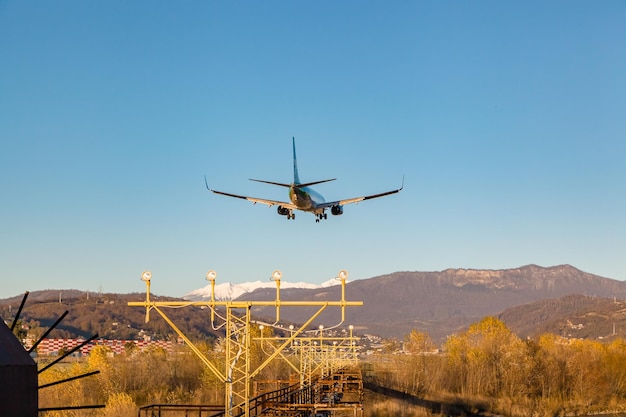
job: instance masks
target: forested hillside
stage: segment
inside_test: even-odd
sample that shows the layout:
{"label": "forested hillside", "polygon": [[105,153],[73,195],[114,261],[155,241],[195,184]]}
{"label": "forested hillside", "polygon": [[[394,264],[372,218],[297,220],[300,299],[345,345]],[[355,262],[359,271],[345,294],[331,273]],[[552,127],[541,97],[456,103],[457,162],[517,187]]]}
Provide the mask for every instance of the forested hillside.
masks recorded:
{"label": "forested hillside", "polygon": [[[154,340],[176,340],[176,334],[156,312],[152,312],[150,321],[145,324],[145,309],[140,307],[128,307],[128,301],[143,301],[145,294],[97,294],[63,290],[65,291],[40,291],[29,294],[20,318],[21,324],[27,327],[32,336],[37,337],[52,325],[66,310],[70,312],[57,327],[50,333],[49,337],[66,338],[89,337],[96,333],[102,338],[113,339],[136,339],[148,336]],[[217,336],[211,329],[209,312],[196,306],[183,309],[169,309],[165,312],[187,336],[195,340],[212,339]],[[22,297],[14,297],[0,302],[0,317],[9,323],[13,320]],[[176,299],[152,295],[152,300],[174,300]]]}
{"label": "forested hillside", "polygon": [[501,313],[498,317],[520,337],[534,337],[546,333],[550,333],[568,338],[600,340],[610,340],[620,337],[626,337],[626,302],[615,298],[603,298],[574,294],[555,299],[542,300],[508,309]]}

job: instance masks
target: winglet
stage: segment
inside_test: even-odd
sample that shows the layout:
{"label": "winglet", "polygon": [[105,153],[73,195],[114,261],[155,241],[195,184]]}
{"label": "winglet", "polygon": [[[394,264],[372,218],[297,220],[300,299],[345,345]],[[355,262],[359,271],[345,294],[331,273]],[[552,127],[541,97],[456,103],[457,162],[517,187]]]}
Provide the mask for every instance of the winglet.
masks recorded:
{"label": "winglet", "polygon": [[207,190],[212,191],[209,187],[208,184],[207,179],[205,174],[204,176],[205,181],[205,185],[207,189]]}

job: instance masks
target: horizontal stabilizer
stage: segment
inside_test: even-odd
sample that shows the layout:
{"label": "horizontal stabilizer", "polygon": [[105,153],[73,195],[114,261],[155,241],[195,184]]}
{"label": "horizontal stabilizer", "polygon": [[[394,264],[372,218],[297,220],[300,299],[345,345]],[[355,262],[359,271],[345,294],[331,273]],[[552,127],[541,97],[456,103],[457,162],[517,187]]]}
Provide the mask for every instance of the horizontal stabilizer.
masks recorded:
{"label": "horizontal stabilizer", "polygon": [[310,186],[318,184],[333,181],[337,179],[335,178],[332,179],[330,179],[312,182],[300,184],[291,184],[281,183],[269,181],[254,179],[248,179],[251,181],[259,182],[274,185],[290,188],[292,185],[298,188],[301,188]]}
{"label": "horizontal stabilizer", "polygon": [[333,181],[337,179],[335,178],[331,179],[330,179],[313,182],[306,183],[300,184],[294,184],[295,187],[299,188],[306,187],[318,184]]}
{"label": "horizontal stabilizer", "polygon": [[291,185],[292,184],[288,184],[275,182],[268,181],[255,179],[250,179],[248,180],[258,182],[285,187],[289,188]]}

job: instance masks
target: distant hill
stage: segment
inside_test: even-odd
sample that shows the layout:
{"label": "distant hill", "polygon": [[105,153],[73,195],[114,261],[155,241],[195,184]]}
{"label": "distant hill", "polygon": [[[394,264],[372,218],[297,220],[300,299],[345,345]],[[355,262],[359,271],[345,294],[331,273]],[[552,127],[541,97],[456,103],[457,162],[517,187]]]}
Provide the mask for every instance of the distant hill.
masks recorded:
{"label": "distant hill", "polygon": [[[587,273],[568,265],[549,267],[528,265],[519,268],[502,270],[449,269],[437,272],[401,272],[350,282],[346,284],[346,301],[364,301],[364,306],[347,308],[345,327],[352,323],[358,333],[401,338],[414,329],[428,332],[437,343],[441,343],[448,335],[464,330],[471,324],[488,315],[500,316],[514,331],[523,336],[549,331],[568,333],[568,320],[575,326],[581,324],[589,330],[594,322],[599,331],[571,333],[581,337],[585,334],[595,337],[612,333],[612,322],[616,320],[618,335],[626,325],[619,325],[619,309],[609,311],[601,299],[626,300],[626,283]],[[168,325],[154,311],[150,323],[144,324],[144,309],[137,307],[127,307],[126,302],[144,300],[145,294],[116,295],[112,294],[94,295],[72,290],[64,290],[59,304],[59,291],[32,292],[23,314],[24,319],[42,323],[42,327],[48,326],[66,309],[71,312],[57,331],[58,335],[88,336],[96,332],[106,338],[135,338],[142,332],[163,339],[176,337]],[[167,310],[168,315],[193,339],[211,338],[216,336],[207,319],[209,310],[196,307]],[[300,288],[281,289],[281,300],[304,301],[337,301],[341,299],[341,286],[308,289]],[[282,307],[280,320],[303,324],[317,310],[312,308],[292,308]],[[329,308],[315,321],[314,326],[321,324],[328,328],[340,323],[340,308]],[[261,288],[240,296],[237,300],[275,300],[275,288]],[[21,296],[0,301],[0,316],[9,322],[13,317]],[[254,318],[274,321],[275,307],[253,310]],[[597,317],[608,316],[600,329],[600,321],[591,320],[595,313]],[[588,318],[584,323],[580,321],[583,316]],[[584,296],[566,298],[571,295]]]}
{"label": "distant hill", "polygon": [[622,299],[593,297],[581,295],[569,295],[555,299],[543,300],[520,306],[509,308],[499,315],[500,319],[513,331],[520,337],[534,337],[546,333],[550,333],[569,338],[591,339],[598,340],[610,340],[617,337],[626,338],[626,302]]}
{"label": "distant hill", "polygon": [[[73,290],[45,290],[30,292],[20,318],[21,322],[31,328],[39,328],[39,334],[46,330],[66,311],[70,312],[49,336],[62,338],[89,337],[97,333],[100,337],[108,339],[138,339],[149,336],[156,340],[176,340],[176,335],[155,310],[151,314],[151,321],[145,324],[145,309],[140,307],[127,307],[128,301],[144,301],[145,294],[96,294]],[[165,312],[186,334],[196,340],[216,338],[216,334],[207,323],[208,311],[197,307],[193,307],[186,309],[169,309]],[[22,295],[0,300],[0,317],[7,322],[12,322],[24,295]],[[182,300],[173,298],[152,295],[151,300]]]}
{"label": "distant hill", "polygon": [[[34,291],[30,292],[27,299],[29,303],[33,303],[45,301],[49,301],[78,298],[83,296],[86,298],[88,293],[83,291],[72,289],[50,289],[46,290]],[[0,305],[10,305],[19,306],[23,298],[24,293],[16,296],[1,300],[0,301]],[[90,296],[95,297],[99,296],[91,291]]]}

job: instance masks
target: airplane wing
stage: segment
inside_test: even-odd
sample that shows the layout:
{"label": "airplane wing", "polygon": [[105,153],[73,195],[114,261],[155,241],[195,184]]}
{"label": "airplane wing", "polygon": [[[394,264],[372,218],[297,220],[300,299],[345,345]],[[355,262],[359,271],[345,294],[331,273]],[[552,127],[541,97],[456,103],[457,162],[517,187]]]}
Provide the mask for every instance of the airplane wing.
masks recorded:
{"label": "airplane wing", "polygon": [[264,199],[253,197],[240,195],[209,189],[213,193],[236,198],[244,199],[253,202],[254,204],[259,203],[264,204],[270,207],[275,205],[279,205],[285,208],[292,209],[297,209],[297,206],[289,202],[285,202],[274,200]]}
{"label": "airplane wing", "polygon": [[213,193],[235,198],[244,199],[253,202],[254,204],[258,203],[267,205],[267,206],[271,207],[275,205],[279,205],[285,208],[290,209],[297,209],[297,206],[290,202],[286,202],[274,200],[264,199],[253,197],[229,193],[211,189],[208,185],[207,181],[205,176],[205,184],[207,189]]}
{"label": "airplane wing", "polygon": [[326,202],[318,205],[319,208],[328,208],[339,205],[340,206],[353,203],[358,203],[362,201],[377,198],[382,197],[400,192],[403,188],[404,178],[401,186],[401,188],[372,195],[358,197],[346,199],[330,202]]}

